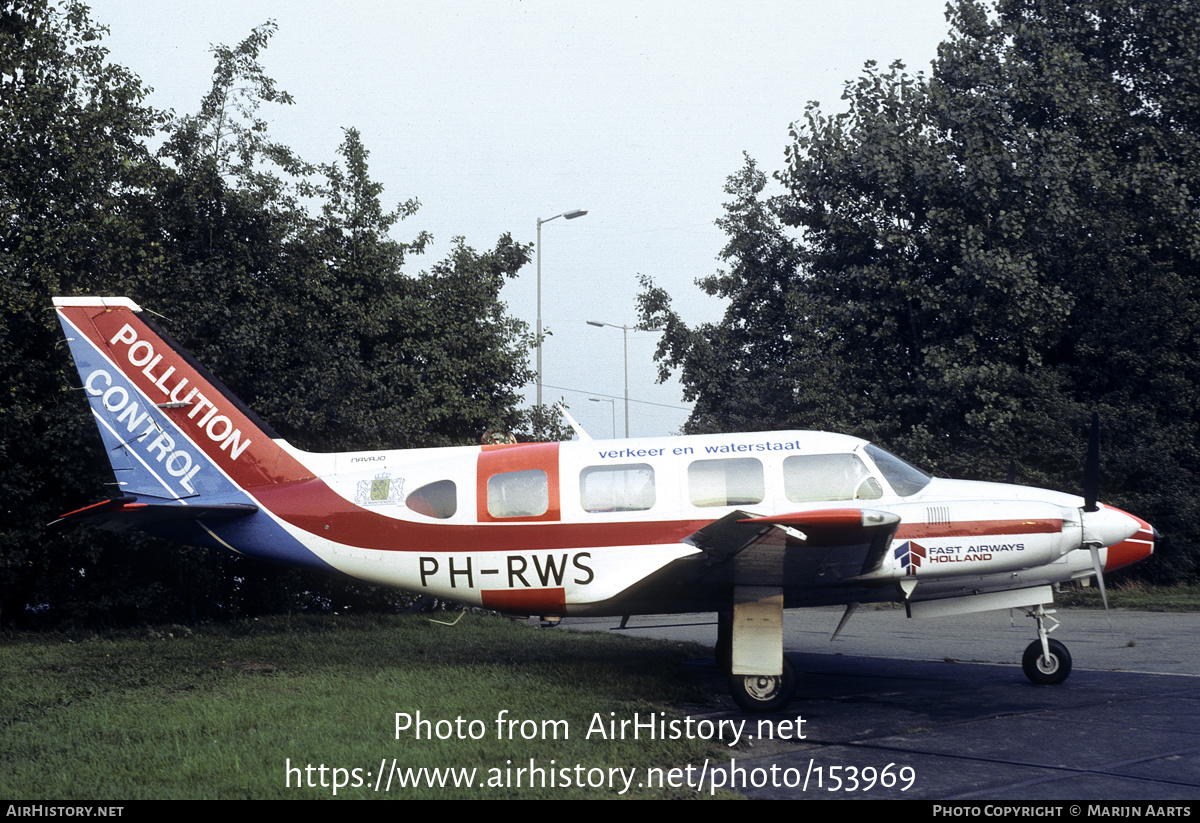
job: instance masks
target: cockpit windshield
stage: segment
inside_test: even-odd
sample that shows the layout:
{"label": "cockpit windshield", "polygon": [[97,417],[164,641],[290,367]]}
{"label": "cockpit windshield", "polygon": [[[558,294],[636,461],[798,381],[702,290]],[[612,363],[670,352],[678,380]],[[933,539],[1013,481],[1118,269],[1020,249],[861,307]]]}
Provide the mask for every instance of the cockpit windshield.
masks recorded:
{"label": "cockpit windshield", "polygon": [[864,449],[897,495],[905,497],[915,494],[925,487],[932,479],[930,475],[888,452],[872,444],[868,444]]}

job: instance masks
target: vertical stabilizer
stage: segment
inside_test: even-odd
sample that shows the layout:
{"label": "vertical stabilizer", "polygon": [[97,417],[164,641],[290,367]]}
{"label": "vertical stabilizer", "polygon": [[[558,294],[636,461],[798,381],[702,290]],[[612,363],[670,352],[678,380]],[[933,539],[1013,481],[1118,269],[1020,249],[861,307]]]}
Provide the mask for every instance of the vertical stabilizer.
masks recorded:
{"label": "vertical stabilizer", "polygon": [[180,500],[209,496],[225,496],[239,489],[247,490],[312,476],[303,465],[277,442],[277,436],[210,373],[143,314],[139,306],[127,298],[79,297],[53,300],[122,493]]}

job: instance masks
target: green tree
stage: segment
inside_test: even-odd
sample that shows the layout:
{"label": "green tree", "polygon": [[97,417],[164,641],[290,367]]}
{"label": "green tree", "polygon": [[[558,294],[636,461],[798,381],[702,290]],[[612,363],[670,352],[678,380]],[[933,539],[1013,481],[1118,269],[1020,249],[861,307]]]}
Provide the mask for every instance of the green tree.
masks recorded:
{"label": "green tree", "polygon": [[690,329],[670,307],[670,296],[648,278],[642,278],[643,290],[639,303],[644,322],[663,329],[658,349],[659,377],[665,380],[672,368],[680,369],[686,399],[697,404],[685,428],[690,433],[736,429],[770,429],[792,416],[800,386],[780,378],[796,359],[796,346],[807,339],[801,334],[804,318],[795,313],[787,298],[802,260],[802,251],[785,230],[778,216],[778,199],[764,199],[767,177],[748,156],[743,170],[730,177],[724,190],[734,199],[726,204],[726,216],[716,221],[730,237],[720,256],[729,268],[697,282],[703,292],[728,300],[724,321]]}
{"label": "green tree", "polygon": [[396,224],[415,213],[419,203],[412,199],[387,212],[380,202],[381,188],[368,177],[368,153],[355,129],[348,129],[339,153],[345,163],[323,166],[323,212],[289,244],[288,265],[270,284],[280,308],[272,316],[270,355],[278,361],[267,378],[273,389],[259,392],[264,402],[260,412],[300,445],[323,450],[458,445],[476,442],[485,430],[498,427],[513,431],[529,431],[528,419],[517,411],[519,388],[532,378],[525,362],[530,340],[524,324],[508,316],[499,295],[502,284],[528,262],[530,250],[503,236],[493,251],[480,255],[459,239],[446,260],[412,276],[403,269],[409,257],[421,253],[430,238],[423,232],[407,244],[390,238]]}
{"label": "green tree", "polygon": [[0,406],[0,483],[5,501],[6,523],[0,534],[0,620],[23,620],[42,604],[81,595],[76,614],[113,605],[112,592],[124,588],[135,600],[146,593],[129,584],[130,568],[115,556],[105,585],[86,573],[104,556],[120,550],[117,541],[76,533],[47,534],[46,523],[95,494],[96,467],[103,460],[86,406],[66,387],[79,384],[63,348],[49,298],[54,294],[117,288],[153,264],[159,251],[143,223],[146,193],[156,187],[160,169],[142,142],[165,123],[165,117],[144,104],[146,90],[130,72],[108,63],[100,41],[105,31],[89,21],[85,6],[71,1],[60,6],[36,1],[0,4],[0,370],[4,375]]}
{"label": "green tree", "polygon": [[[368,152],[356,130],[347,128],[337,163],[312,167],[272,140],[258,109],[264,103],[289,104],[292,99],[269,80],[258,59],[275,28],[260,27],[236,48],[214,47],[217,70],[198,114],[178,120],[163,152],[180,171],[162,197],[163,235],[177,239],[178,257],[143,300],[172,317],[171,331],[286,439],[305,449],[325,451],[470,444],[495,425],[521,428],[516,389],[529,380],[525,327],[507,316],[498,295],[501,283],[528,261],[528,250],[503,237],[494,252],[480,256],[460,242],[448,260],[414,276],[404,270],[411,256],[420,255],[430,238],[423,231],[407,244],[391,238],[398,223],[418,211],[415,198],[389,210],[382,205],[382,187],[369,177]],[[237,602],[242,613],[300,597],[330,604],[381,602],[391,597],[378,589],[271,567],[231,556],[206,560],[220,567],[224,590],[217,599]],[[317,215],[302,207],[306,200],[321,204]]]}
{"label": "green tree", "polygon": [[[284,436],[313,451],[474,443],[491,425],[528,428],[516,409],[516,388],[528,380],[525,326],[507,316],[499,297],[500,284],[527,262],[529,250],[503,237],[494,251],[480,256],[459,242],[446,261],[414,276],[404,270],[410,257],[421,254],[431,238],[423,231],[407,244],[391,238],[398,223],[416,213],[419,203],[413,198],[388,211],[382,204],[382,187],[369,177],[368,152],[356,130],[346,129],[339,162],[314,168],[272,140],[258,109],[262,103],[290,104],[291,98],[268,79],[257,59],[275,29],[269,24],[256,30],[236,48],[214,47],[218,69],[198,115],[179,119],[163,152],[180,171],[162,198],[163,234],[174,239],[179,253],[174,269],[158,279],[144,301],[176,319],[175,334]],[[306,199],[320,202],[319,216],[301,206]]]}
{"label": "green tree", "polygon": [[[813,103],[793,132],[777,198],[741,197],[727,208],[731,249],[796,236],[798,251],[781,270],[754,270],[747,281],[736,266],[705,285],[724,283],[731,310],[718,328],[663,352],[667,366],[708,363],[682,375],[699,398],[698,413],[779,410],[772,425],[841,428],[875,439],[958,476],[1000,478],[1010,458],[1018,461],[1021,482],[1077,490],[1088,413],[1099,409],[1106,426],[1104,498],[1145,516],[1169,535],[1151,572],[1165,579],[1195,576],[1200,510],[1191,495],[1198,465],[1197,231],[1200,3],[1001,0],[992,9],[972,0],[957,0],[948,10],[951,31],[928,78],[868,64],[863,76],[845,86],[846,111],[827,116]],[[736,346],[739,377],[717,374],[728,359],[703,355],[708,344]],[[664,321],[662,296],[646,292],[646,322]],[[772,218],[765,230],[742,217],[756,209]],[[752,177],[752,165],[731,181]]]}
{"label": "green tree", "polygon": [[[368,177],[367,152],[356,132],[347,129],[338,164],[311,166],[270,138],[260,107],[292,100],[271,81],[258,61],[275,27],[261,26],[235,48],[216,46],[213,84],[195,115],[172,119],[144,105],[146,91],[135,76],[107,61],[102,28],[90,22],[86,7],[69,1],[0,4],[0,364],[6,376],[0,406],[0,472],[8,522],[0,535],[0,621],[25,624],[40,619],[116,620],[212,617],[294,608],[377,607],[395,605],[395,593],[326,578],[267,569],[231,555],[183,550],[135,534],[44,528],[56,515],[94,501],[113,480],[86,405],[71,387],[79,384],[49,303],[55,294],[126,294],[162,316],[167,329],[284,435],[313,450],[476,443],[487,428],[528,429],[528,415],[517,412],[517,389],[528,380],[529,332],[499,303],[499,287],[528,260],[529,249],[503,237],[492,251],[479,254],[460,241],[446,260],[415,276],[404,271],[408,256],[424,249],[425,233],[405,244],[390,237],[398,221],[416,211],[416,200],[384,209],[381,187]],[[168,138],[156,158],[145,141],[160,133]]]}

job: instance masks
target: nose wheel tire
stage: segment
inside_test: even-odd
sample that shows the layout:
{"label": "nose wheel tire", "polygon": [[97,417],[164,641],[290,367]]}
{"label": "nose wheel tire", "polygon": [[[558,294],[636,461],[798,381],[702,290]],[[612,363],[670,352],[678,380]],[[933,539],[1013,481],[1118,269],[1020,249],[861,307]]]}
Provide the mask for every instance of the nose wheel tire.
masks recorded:
{"label": "nose wheel tire", "polygon": [[1054,639],[1048,639],[1049,658],[1044,657],[1041,641],[1034,640],[1025,650],[1022,661],[1024,673],[1031,682],[1040,685],[1055,685],[1063,682],[1071,672],[1072,664],[1071,656],[1064,644]]}
{"label": "nose wheel tire", "polygon": [[763,713],[779,711],[786,707],[794,693],[797,679],[794,669],[785,657],[783,661],[783,671],[781,676],[749,675],[731,675],[729,681],[731,693],[736,703],[745,711],[751,713]]}

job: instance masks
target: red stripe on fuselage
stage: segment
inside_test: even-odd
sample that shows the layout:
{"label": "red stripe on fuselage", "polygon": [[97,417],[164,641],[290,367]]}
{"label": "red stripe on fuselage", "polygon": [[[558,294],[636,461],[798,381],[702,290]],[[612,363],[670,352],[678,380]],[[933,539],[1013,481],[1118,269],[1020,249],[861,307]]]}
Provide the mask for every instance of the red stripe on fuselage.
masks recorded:
{"label": "red stripe on fuselage", "polygon": [[900,524],[896,534],[896,539],[928,539],[948,537],[975,537],[1009,535],[1051,533],[1058,533],[1062,531],[1062,520],[1048,519],[1036,520],[988,520],[956,522],[952,524],[924,523]]}
{"label": "red stripe on fuselage", "polygon": [[[341,544],[372,550],[395,551],[526,551],[676,543],[713,522],[713,518],[676,520],[563,523],[493,523],[477,524],[424,523],[396,519],[360,507],[341,497],[320,479],[250,490],[254,498],[265,508],[297,528]],[[1061,521],[1013,520],[966,522],[951,527],[935,524],[901,524],[899,539],[914,539],[903,533],[918,534],[925,538],[971,535],[1012,535],[1061,531]]]}
{"label": "red stripe on fuselage", "polygon": [[472,524],[424,523],[395,519],[357,506],[338,495],[321,479],[250,490],[252,495],[262,506],[288,523],[312,534],[342,544],[366,549],[392,551],[502,551],[563,549],[602,546],[676,543],[709,523],[712,519],[698,520],[585,523],[506,523]]}

